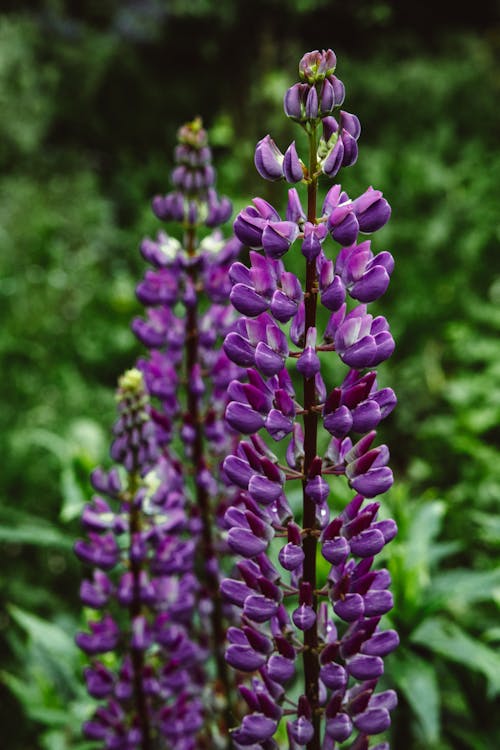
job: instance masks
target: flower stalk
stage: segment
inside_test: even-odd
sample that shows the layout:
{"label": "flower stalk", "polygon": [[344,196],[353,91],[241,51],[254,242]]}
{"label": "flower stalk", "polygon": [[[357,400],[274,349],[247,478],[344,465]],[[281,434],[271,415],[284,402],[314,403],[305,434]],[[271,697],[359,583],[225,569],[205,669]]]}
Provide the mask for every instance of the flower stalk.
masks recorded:
{"label": "flower stalk", "polygon": [[[236,236],[250,248],[250,268],[235,262],[230,271],[232,304],[242,315],[224,341],[225,351],[235,364],[247,368],[247,382],[230,383],[226,420],[247,437],[223,463],[228,479],[241,489],[240,508],[226,511],[229,544],[243,559],[237,566],[241,577],[222,581],[223,596],[241,611],[241,626],[229,629],[226,659],[236,669],[253,675],[251,686],[238,688],[250,711],[233,735],[234,748],[277,748],[274,736],[282,719],[286,724],[290,749],[334,750],[356,733],[349,750],[368,750],[371,737],[386,731],[396,699],[394,692],[374,693],[383,669],[382,657],[398,645],[396,632],[379,630],[380,617],[392,608],[388,571],[372,569],[375,556],[397,532],[393,521],[377,521],[379,502],[366,502],[387,490],[393,482],[387,446],[373,447],[378,423],[391,412],[397,401],[391,389],[378,389],[374,367],[389,357],[395,346],[385,317],[372,318],[366,306],[386,292],[394,262],[389,252],[372,253],[369,240],[358,242],[358,233],[373,233],[387,222],[391,209],[381,193],[370,188],[354,201],[336,184],[327,192],[319,216],[317,205],[319,176],[330,178],[357,160],[360,126],[356,116],[339,109],[344,99],[344,85],[333,75],[336,61],[332,50],[305,54],[298,67],[301,80],[285,93],[284,112],[304,128],[310,142],[306,168],[293,142],[283,154],[269,135],[258,141],[254,163],[263,179],[307,185],[307,211],[303,209],[297,188],[289,189],[285,220],[271,205],[259,197],[238,215],[234,224]],[[319,353],[324,357],[338,356],[348,371],[339,386],[324,381]],[[337,510],[330,507],[331,481],[344,476],[355,495]],[[302,515],[295,518],[287,498],[286,482],[298,479],[302,480]],[[284,258],[299,245],[306,264],[303,280],[285,268]],[[293,711],[285,686],[299,671],[298,655],[302,655],[301,693]],[[326,582],[317,582],[317,551],[331,567]],[[318,455],[319,429],[329,432],[330,441],[324,455]],[[259,432],[278,444],[286,440],[279,459]],[[342,247],[333,259],[326,249],[328,236]],[[319,303],[331,314],[324,330],[320,330]],[[293,383],[302,381],[302,398],[297,397]],[[277,544],[280,570],[272,561]],[[388,750],[385,742],[374,745],[372,750]]]}
{"label": "flower stalk", "polygon": [[[310,586],[312,593],[312,610],[317,616],[316,573],[317,536],[315,532],[317,527],[316,520],[316,506],[307,491],[310,470],[317,453],[318,412],[316,410],[316,387],[314,377],[303,375],[304,440],[303,481],[303,524],[305,531],[302,542],[304,556],[302,580]],[[311,708],[314,733],[312,740],[307,744],[308,750],[319,750],[319,726],[320,722],[319,709],[319,664],[317,622],[316,616],[310,628],[304,631],[304,648],[303,653],[304,675],[304,692]],[[317,277],[315,260],[306,259],[305,312],[305,331],[316,327],[317,293]],[[317,151],[316,132],[309,134],[309,181],[307,187],[307,199],[308,205],[307,220],[312,224],[316,224],[317,198],[317,164],[316,157]]]}

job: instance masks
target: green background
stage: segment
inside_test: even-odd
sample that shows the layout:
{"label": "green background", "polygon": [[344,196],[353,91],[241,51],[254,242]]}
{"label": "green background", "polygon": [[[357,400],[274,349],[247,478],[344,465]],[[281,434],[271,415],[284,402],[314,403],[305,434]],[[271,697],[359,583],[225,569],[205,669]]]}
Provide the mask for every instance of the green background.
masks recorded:
{"label": "green background", "polygon": [[380,432],[390,447],[396,483],[384,501],[384,514],[395,517],[401,531],[385,552],[397,603],[390,619],[400,632],[402,645],[387,661],[387,685],[395,685],[401,695],[391,737],[395,750],[490,750],[499,746],[500,640],[500,514],[500,343],[499,181],[500,22],[497,2],[479,4],[375,2],[184,0],[44,2],[3,3],[0,18],[0,335],[2,398],[0,417],[1,490],[0,693],[2,746],[10,750],[84,750],[78,724],[92,706],[81,685],[82,660],[71,640],[81,618],[77,592],[81,572],[70,548],[79,532],[78,513],[90,493],[87,474],[99,462],[106,463],[117,376],[143,351],[128,329],[132,316],[142,313],[133,291],[145,268],[137,249],[143,235],[157,232],[158,223],[150,211],[150,196],[167,191],[177,126],[200,113],[209,129],[221,192],[231,195],[238,210],[259,194],[283,208],[284,185],[264,184],[253,168],[254,143],[270,131],[283,151],[298,132],[282,113],[282,94],[295,79],[298,60],[306,50],[332,46],[338,57],[337,73],[347,88],[345,108],[359,116],[362,126],[359,162],[341,174],[342,183],[353,197],[371,184],[382,190],[394,209],[390,224],[373,240],[376,250],[390,249],[397,263],[389,291],[374,308],[389,319],[397,344],[396,354],[381,369],[381,382],[397,390],[399,406]]}

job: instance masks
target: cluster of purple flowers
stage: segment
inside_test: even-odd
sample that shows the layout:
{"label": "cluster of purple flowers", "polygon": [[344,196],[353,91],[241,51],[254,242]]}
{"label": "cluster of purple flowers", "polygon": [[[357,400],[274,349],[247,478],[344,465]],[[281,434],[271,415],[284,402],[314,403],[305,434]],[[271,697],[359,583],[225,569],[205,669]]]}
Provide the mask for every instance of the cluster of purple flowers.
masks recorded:
{"label": "cluster of purple flowers", "polygon": [[[94,583],[85,582],[81,599],[87,606],[91,590],[107,599],[112,589],[119,604],[130,612],[132,633],[130,642],[122,642],[117,620],[108,618],[90,624],[91,634],[78,635],[78,644],[91,655],[95,641],[111,652],[120,645],[129,650],[123,668],[135,687],[125,704],[115,697],[85,728],[86,736],[105,740],[105,748],[189,750],[204,747],[227,747],[232,718],[230,705],[233,681],[226,664],[223,650],[230,608],[221,600],[219,561],[227,546],[219,529],[226,508],[236,493],[221,480],[219,465],[235,443],[235,433],[224,420],[228,386],[241,372],[221,348],[223,338],[233,324],[234,312],[229,304],[230,282],[227,272],[243,246],[235,237],[226,242],[218,226],[229,218],[232,203],[216,194],[206,131],[198,118],[179,129],[173,174],[174,192],[152,200],[156,216],[181,226],[180,239],[161,231],[156,238],[142,241],[141,254],[152,266],[137,287],[137,296],[146,308],[146,317],[133,320],[132,329],[149,351],[133,372],[145,391],[141,398],[155,400],[139,414],[122,406],[111,454],[129,473],[129,487],[115,489],[100,472],[94,475],[94,486],[126,505],[115,515],[100,496],[82,516],[88,539],[77,543],[75,552],[86,562],[107,569],[124,568],[120,581],[112,584],[100,570]],[[171,700],[158,675],[144,671],[133,651],[137,638],[145,649],[156,649],[152,661],[176,686]],[[105,667],[101,664],[87,673],[89,692],[96,697],[105,697],[99,693]],[[153,715],[152,687],[156,690],[161,711]],[[131,519],[129,532],[116,521],[129,513]],[[115,535],[125,533],[121,548]],[[132,733],[121,745],[117,738]]]}
{"label": "cluster of purple flowers", "polygon": [[[350,750],[387,750],[386,741],[370,747],[370,737],[386,731],[396,699],[394,691],[374,692],[384,668],[383,658],[399,644],[396,631],[380,629],[380,620],[393,606],[388,570],[373,568],[374,558],[397,533],[392,520],[377,520],[379,502],[364,503],[389,489],[393,481],[387,445],[374,445],[377,424],[397,405],[392,388],[378,388],[375,367],[391,355],[395,346],[385,317],[368,314],[367,306],[386,292],[394,264],[390,252],[373,253],[369,240],[358,241],[359,233],[372,233],[386,224],[391,210],[381,192],[372,188],[353,200],[336,184],[329,190],[317,216],[317,182],[321,174],[331,177],[357,160],[358,118],[344,111],[332,114],[344,101],[344,85],[334,76],[335,54],[330,50],[306,54],[299,64],[300,81],[287,91],[284,101],[285,113],[305,129],[311,147],[306,165],[299,157],[293,142],[283,154],[268,135],[257,144],[255,167],[265,179],[307,184],[307,211],[303,207],[296,187],[289,190],[285,220],[265,199],[257,198],[238,215],[234,224],[235,235],[251,249],[249,267],[236,261],[229,271],[232,304],[242,315],[225,338],[224,351],[237,366],[247,369],[247,379],[230,382],[226,419],[234,429],[248,436],[223,462],[227,480],[240,489],[239,504],[225,512],[229,548],[242,557],[235,576],[222,581],[222,593],[240,612],[240,624],[229,629],[226,659],[235,670],[252,674],[251,682],[238,688],[250,710],[232,736],[235,748],[276,749],[275,735],[283,718],[291,749],[332,750],[353,736]],[[333,476],[343,476],[356,495],[332,519],[329,500]],[[301,481],[303,494],[302,516],[295,519],[285,492],[286,481]],[[305,286],[281,259],[298,246],[305,259]],[[341,385],[328,383],[328,360],[335,352],[348,369]],[[286,692],[286,686],[298,672],[298,656],[302,658],[303,688],[294,702]],[[258,433],[263,429],[277,444],[286,439],[281,463]],[[322,247],[329,236],[342,247],[333,260]],[[330,437],[325,451],[318,451],[318,428],[322,424]],[[320,329],[318,302],[328,311],[328,322]],[[302,398],[294,392],[297,381],[302,381]],[[317,567],[317,547],[325,563]]]}
{"label": "cluster of purple flowers", "polygon": [[89,632],[79,632],[76,637],[77,645],[90,657],[90,665],[84,670],[87,688],[91,696],[104,702],[84,725],[84,735],[111,750],[153,749],[159,737],[165,738],[169,747],[189,750],[196,747],[195,737],[203,721],[202,693],[205,680],[203,664],[207,654],[206,649],[191,637],[191,622],[196,604],[199,584],[187,562],[192,553],[186,540],[184,550],[171,555],[170,550],[176,543],[181,528],[187,536],[190,530],[184,509],[182,477],[178,467],[162,458],[142,373],[132,368],[121,377],[117,394],[119,417],[115,425],[111,455],[120,468],[106,472],[96,469],[91,476],[97,494],[84,509],[81,520],[87,537],[75,543],[76,555],[93,570],[81,583],[80,596],[83,605],[96,613],[88,621]]}
{"label": "cluster of purple flowers", "polygon": [[[387,731],[397,698],[393,690],[375,690],[384,671],[383,658],[398,646],[398,634],[380,624],[393,605],[388,570],[374,566],[375,558],[398,532],[394,521],[380,518],[378,497],[393,485],[388,446],[376,442],[377,426],[397,405],[393,389],[378,386],[375,368],[393,354],[394,342],[386,318],[369,314],[367,306],[386,292],[395,263],[389,251],[373,252],[368,235],[387,224],[391,209],[380,191],[371,188],[352,200],[338,183],[329,189],[318,212],[318,182],[321,175],[331,178],[358,159],[359,118],[340,109],[346,91],[335,73],[336,58],[330,50],[305,54],[299,65],[300,80],[284,94],[285,113],[305,130],[309,143],[308,159],[301,160],[294,141],[283,154],[268,134],[256,145],[255,166],[263,178],[307,185],[306,209],[295,186],[289,189],[284,219],[265,199],[256,198],[235,218],[234,237],[227,241],[218,227],[230,218],[231,201],[217,194],[206,133],[199,118],[179,129],[172,192],[152,200],[155,216],[182,229],[179,238],[164,231],[141,242],[141,254],[151,266],[136,289],[147,315],[133,320],[132,329],[149,353],[120,379],[111,457],[121,468],[92,473],[92,483],[97,493],[82,513],[85,538],[75,543],[75,554],[92,569],[80,588],[81,602],[96,613],[76,641],[91,661],[84,674],[90,695],[102,702],[84,728],[86,736],[108,750],[203,750],[207,748],[261,750],[278,749],[277,736],[286,732],[290,750],[334,750],[349,741],[349,750],[388,750],[388,742],[370,739]],[[305,282],[285,265],[285,256],[298,247],[305,261]],[[341,482],[349,496],[342,508],[331,510],[332,482]],[[336,355],[346,370],[341,383],[331,383],[329,360]],[[292,509],[288,482],[302,485],[302,513]],[[236,561],[229,578],[220,573],[224,554]],[[237,260],[244,245],[249,248],[249,266]],[[331,239],[340,246],[334,258],[324,248]]]}

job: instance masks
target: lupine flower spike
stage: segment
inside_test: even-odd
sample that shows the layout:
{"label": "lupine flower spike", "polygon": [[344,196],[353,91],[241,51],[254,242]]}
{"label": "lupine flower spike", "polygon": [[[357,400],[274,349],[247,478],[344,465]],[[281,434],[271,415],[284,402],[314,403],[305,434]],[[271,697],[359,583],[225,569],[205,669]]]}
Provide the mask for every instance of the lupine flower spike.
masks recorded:
{"label": "lupine flower spike", "polygon": [[[380,620],[393,606],[388,570],[374,568],[375,557],[397,533],[393,520],[376,520],[380,504],[374,498],[389,489],[393,481],[387,445],[376,445],[376,425],[392,411],[397,401],[391,388],[378,388],[375,367],[391,355],[395,346],[385,317],[370,315],[367,305],[385,294],[394,265],[390,252],[373,253],[370,240],[358,238],[385,226],[391,210],[381,192],[371,187],[354,200],[336,183],[328,190],[319,213],[317,193],[320,176],[331,178],[357,160],[360,125],[356,116],[343,110],[344,86],[334,74],[336,61],[333,51],[306,53],[299,65],[300,80],[285,93],[284,112],[305,130],[309,143],[309,156],[302,160],[293,142],[282,152],[268,134],[256,146],[255,165],[263,179],[306,185],[308,207],[303,207],[297,188],[290,187],[285,217],[260,197],[238,215],[233,226],[237,237],[250,248],[250,267],[236,261],[230,271],[232,304],[242,315],[223,343],[227,356],[237,365],[247,369],[247,381],[230,383],[226,420],[246,437],[223,463],[228,482],[240,487],[242,506],[226,511],[229,544],[241,557],[237,576],[222,581],[223,594],[241,613],[240,625],[229,630],[226,660],[233,667],[252,676],[250,684],[239,687],[249,711],[233,735],[234,748],[274,749],[279,722],[285,722],[290,749],[333,750],[350,739],[349,750],[387,750],[388,743],[369,740],[387,730],[396,700],[394,691],[375,692],[384,668],[383,658],[399,644],[396,631],[380,629]],[[295,518],[287,498],[288,481],[302,483],[303,513]],[[285,266],[285,256],[300,251],[304,257],[304,283]],[[342,508],[330,507],[331,482],[342,482],[349,496]],[[338,357],[347,369],[342,383],[328,382],[330,357]],[[318,578],[317,549],[330,567],[325,581]],[[285,691],[294,677],[302,683],[297,701]],[[326,451],[319,451],[318,430],[329,433]],[[281,462],[268,447],[274,441],[281,444]],[[318,305],[328,310],[328,322],[322,328]],[[302,394],[295,393],[295,382],[302,382]]]}
{"label": "lupine flower spike", "polygon": [[[223,420],[230,382],[241,375],[242,370],[230,360],[222,348],[223,337],[232,329],[235,313],[229,302],[231,284],[227,272],[242,248],[241,242],[233,236],[227,241],[218,227],[229,219],[233,207],[228,199],[217,194],[207,135],[199,118],[180,128],[175,156],[177,164],[172,174],[174,192],[153,199],[153,210],[157,217],[181,229],[179,240],[161,231],[155,240],[145,239],[141,246],[142,256],[153,265],[137,288],[138,299],[147,307],[147,320],[135,319],[132,327],[139,339],[151,350],[150,357],[139,360],[138,367],[143,372],[148,390],[158,405],[153,414],[165,458],[176,465],[181,475],[187,526],[179,529],[180,537],[163,545],[162,562],[172,568],[180,558],[179,575],[188,572],[197,585],[190,632],[212,655],[216,667],[214,675],[208,670],[203,729],[198,738],[210,747],[228,747],[228,728],[234,724],[231,702],[233,680],[224,658],[224,642],[231,608],[223,604],[220,593],[219,557],[229,550],[220,533],[226,505],[237,503],[237,491],[221,482],[220,467],[223,457],[235,446],[236,432]],[[162,487],[167,495],[171,488],[165,483]]]}
{"label": "lupine flower spike", "polygon": [[[92,483],[98,493],[83,511],[82,521],[87,537],[75,543],[75,553],[92,571],[82,583],[80,593],[81,601],[89,611],[88,632],[77,633],[76,643],[91,659],[84,673],[88,691],[92,697],[103,702],[83,727],[87,739],[100,741],[102,748],[121,750],[151,750],[158,747],[195,748],[195,738],[202,722],[203,663],[206,659],[206,649],[191,640],[189,623],[196,586],[185,577],[181,582],[161,562],[163,545],[184,516],[179,489],[179,476],[172,468],[164,478],[173,489],[169,496],[161,489],[154,467],[158,465],[159,451],[155,426],[151,418],[151,408],[142,373],[132,368],[121,377],[117,394],[119,418],[115,425],[111,454],[117,466],[107,473],[97,468],[92,475]],[[183,736],[183,745],[178,742],[179,734]]]}
{"label": "lupine flower spike", "polygon": [[[223,337],[231,328],[235,313],[229,304],[229,268],[243,245],[234,237],[226,241],[218,228],[231,216],[231,202],[214,191],[215,176],[206,132],[198,118],[179,129],[173,192],[153,199],[153,213],[180,230],[178,239],[162,230],[155,240],[145,239],[141,246],[142,255],[152,266],[137,287],[137,296],[147,309],[147,319],[134,319],[133,330],[149,352],[120,386],[121,415],[111,456],[124,466],[125,475],[94,473],[93,483],[100,494],[84,512],[83,521],[89,538],[77,543],[76,552],[85,561],[99,569],[81,588],[84,605],[104,609],[106,615],[90,625],[91,633],[78,636],[79,645],[91,654],[120,650],[124,663],[117,677],[101,662],[88,671],[88,691],[96,698],[108,697],[108,703],[84,729],[89,738],[103,740],[103,747],[130,750],[192,750],[196,748],[228,748],[228,728],[235,723],[231,705],[233,679],[222,652],[231,608],[220,599],[219,557],[230,551],[220,532],[227,504],[238,505],[237,491],[221,481],[219,466],[238,435],[223,419],[229,384],[242,373],[221,348]],[[132,624],[122,633],[123,618],[108,613],[109,602],[117,600],[129,613]],[[130,404],[129,383],[136,382],[142,411]],[[107,493],[119,506],[114,510],[101,495]],[[116,569],[121,577],[111,579],[107,571]],[[138,653],[144,654],[144,668],[140,667]]]}

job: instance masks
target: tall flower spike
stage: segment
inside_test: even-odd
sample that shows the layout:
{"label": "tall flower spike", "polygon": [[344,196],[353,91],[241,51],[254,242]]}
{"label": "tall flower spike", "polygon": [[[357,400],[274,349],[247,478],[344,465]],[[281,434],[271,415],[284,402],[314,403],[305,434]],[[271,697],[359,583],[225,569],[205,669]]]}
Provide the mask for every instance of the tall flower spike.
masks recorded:
{"label": "tall flower spike", "polygon": [[[282,158],[268,135],[258,143],[256,159],[265,179],[277,179],[282,169],[287,181],[307,183],[307,211],[303,209],[297,189],[289,189],[286,219],[259,197],[237,216],[233,229],[242,242],[252,247],[250,268],[235,262],[230,271],[232,304],[244,315],[223,343],[227,355],[237,364],[248,368],[247,383],[231,382],[225,419],[248,437],[224,461],[226,476],[240,488],[240,505],[226,511],[229,546],[242,557],[235,576],[222,581],[223,596],[242,613],[240,626],[231,629],[226,657],[231,666],[254,677],[239,689],[250,711],[233,735],[235,747],[270,748],[286,703],[287,731],[291,749],[333,750],[352,737],[350,750],[368,750],[370,738],[387,730],[397,700],[394,691],[374,692],[384,668],[383,658],[398,645],[397,632],[380,628],[381,619],[393,606],[388,570],[374,568],[375,558],[398,531],[393,520],[378,520],[379,502],[371,500],[387,490],[393,482],[387,446],[375,444],[377,424],[393,410],[397,400],[391,388],[377,388],[375,367],[390,356],[395,346],[385,317],[373,317],[366,307],[386,292],[395,261],[388,251],[373,253],[369,240],[359,241],[358,233],[370,233],[386,224],[391,208],[380,192],[371,188],[352,201],[339,184],[331,187],[317,213],[319,176],[331,177],[357,160],[360,125],[357,116],[339,109],[344,99],[344,86],[334,75],[336,60],[331,50],[306,53],[299,65],[300,82],[288,89],[284,99],[285,114],[304,128],[309,140],[309,157],[302,162],[293,143]],[[303,511],[294,518],[287,496],[288,481],[302,482]],[[344,507],[330,508],[330,484],[342,475],[347,496]],[[328,359],[336,355],[349,368],[341,384],[331,383]],[[286,268],[287,252],[305,256],[304,283]],[[295,713],[286,694],[288,681],[299,672],[303,685]],[[258,432],[264,430],[278,444],[286,465],[271,452]],[[270,562],[268,554],[278,538],[284,538],[278,553],[279,571]],[[330,567],[326,579],[320,579],[316,564],[318,550]],[[331,437],[323,456],[318,432],[323,427]],[[331,313],[325,328],[321,328],[318,302]],[[292,384],[293,372],[302,382],[302,395],[297,395]],[[332,240],[340,245],[335,259],[327,246]],[[374,747],[388,749],[385,742]]]}
{"label": "tall flower spike", "polygon": [[[158,200],[165,210],[158,211],[153,201],[153,209],[160,218],[181,223],[182,234],[177,240],[161,232],[156,241],[144,240],[141,252],[156,270],[146,272],[145,279],[137,288],[138,296],[147,307],[148,321],[134,321],[133,327],[139,338],[153,350],[148,358],[138,362],[151,394],[160,404],[155,416],[164,451],[180,470],[185,514],[188,520],[188,529],[179,528],[176,542],[161,540],[157,562],[160,568],[167,569],[183,561],[181,568],[196,582],[189,632],[191,637],[210,650],[214,657],[205,671],[206,693],[201,699],[204,706],[200,736],[208,745],[228,746],[230,728],[235,721],[232,712],[233,681],[224,659],[223,646],[231,608],[224,607],[219,591],[219,557],[239,545],[241,533],[225,544],[221,533],[226,528],[223,518],[225,506],[238,502],[239,492],[228,486],[217,468],[235,443],[237,433],[223,420],[229,383],[243,372],[227,356],[221,347],[223,337],[233,329],[234,313],[228,302],[230,290],[229,269],[243,245],[235,238],[225,240],[219,229],[207,234],[203,227],[212,228],[225,222],[231,213],[231,203],[225,198],[219,198],[215,190],[215,178],[206,132],[197,118],[179,129],[179,143],[175,153],[177,164],[172,174],[175,191]],[[262,147],[262,168],[271,169],[273,145],[267,142]],[[266,280],[256,272],[256,293],[267,292]],[[177,432],[183,443],[183,453],[177,456],[172,441]],[[253,292],[248,284],[248,293],[242,297],[253,313],[256,309],[248,295]],[[182,217],[169,211],[168,206],[183,206]],[[172,490],[166,482],[160,487],[168,499]],[[184,750],[181,735],[172,749]],[[151,292],[145,296],[144,283]]]}
{"label": "tall flower spike", "polygon": [[[143,601],[141,610],[134,611],[131,641],[134,649],[146,652],[160,644],[163,649],[157,661],[162,702],[153,727],[161,747],[170,750],[191,750],[199,746],[229,748],[229,730],[237,720],[231,707],[235,684],[224,657],[224,641],[232,609],[221,600],[219,565],[221,555],[231,553],[225,537],[224,509],[239,502],[239,490],[232,488],[219,469],[222,458],[236,446],[236,432],[223,421],[229,383],[243,373],[222,351],[222,339],[234,326],[234,312],[229,303],[229,269],[243,245],[234,237],[226,240],[218,227],[231,216],[231,202],[217,193],[207,134],[198,118],[179,129],[172,180],[175,190],[153,199],[153,211],[173,232],[160,231],[155,239],[147,238],[141,243],[141,254],[152,267],[137,286],[137,296],[146,308],[146,317],[133,320],[133,331],[150,352],[137,362],[137,370],[154,405],[148,407],[147,434],[159,452],[138,492],[148,522],[130,534],[130,565],[142,566],[135,578],[128,569],[112,588],[120,604],[129,607],[139,593]],[[115,540],[115,527],[105,526],[107,508],[100,499],[89,513],[89,540],[79,544],[79,556],[107,571],[119,563],[120,547]],[[149,455],[141,436],[146,427],[134,427],[129,440],[130,415],[118,424],[112,455],[130,471],[137,455],[142,462]],[[105,571],[82,589],[82,599],[97,603],[109,600],[111,583],[102,578]],[[114,642],[114,619],[86,635],[91,648]],[[147,607],[154,600],[162,603],[155,620],[148,617]],[[100,669],[92,679],[94,693],[106,682]],[[256,273],[257,291],[267,294],[266,280]],[[131,749],[152,750],[153,744],[122,745]],[[117,681],[125,695],[126,677]],[[269,347],[274,353],[275,341],[270,331]],[[127,703],[120,706],[127,722]],[[107,713],[100,723],[113,722]]]}
{"label": "tall flower spike", "polygon": [[[182,706],[189,707],[191,718],[184,726],[184,736],[193,742],[202,713],[196,695],[204,688],[200,681],[206,649],[191,640],[185,621],[192,609],[187,602],[193,599],[193,585],[186,576],[174,578],[171,570],[160,570],[156,563],[158,552],[173,526],[186,528],[187,523],[179,492],[166,500],[158,490],[160,468],[165,468],[156,437],[151,408],[142,373],[132,368],[120,378],[117,396],[119,418],[114,427],[111,455],[122,471],[113,469],[108,473],[96,469],[91,481],[98,493],[85,508],[81,518],[87,539],[76,541],[75,554],[90,568],[91,576],[82,582],[80,593],[82,603],[96,613],[88,622],[89,632],[79,632],[76,637],[77,645],[89,656],[90,664],[84,671],[87,688],[91,697],[104,702],[83,726],[87,739],[102,741],[104,748],[132,748],[152,750],[157,737],[166,742],[170,739],[162,718],[166,710],[180,716]],[[100,660],[109,652],[115,652],[118,668],[114,672]],[[168,468],[170,487],[179,489],[179,475]],[[167,597],[170,604],[169,615],[165,618],[165,604]]]}

